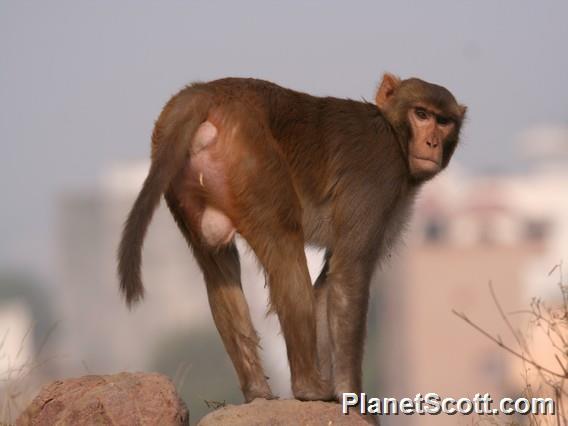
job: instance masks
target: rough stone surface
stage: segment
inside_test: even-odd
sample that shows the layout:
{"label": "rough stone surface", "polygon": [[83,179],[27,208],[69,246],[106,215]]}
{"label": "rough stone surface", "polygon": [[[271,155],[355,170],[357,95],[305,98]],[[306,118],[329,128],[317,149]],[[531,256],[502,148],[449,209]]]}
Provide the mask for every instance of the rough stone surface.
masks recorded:
{"label": "rough stone surface", "polygon": [[340,404],[320,402],[303,402],[295,400],[271,400],[257,399],[248,404],[238,405],[229,405],[219,409],[207,415],[200,420],[197,426],[264,426],[268,425],[275,426],[293,425],[304,426],[369,426],[369,423],[357,414],[342,415]]}
{"label": "rough stone surface", "polygon": [[91,375],[78,378],[56,381],[43,387],[39,394],[19,417],[16,422],[17,426],[30,425],[38,426],[49,425],[126,425],[189,425],[189,413],[184,403],[178,396],[171,380],[165,376],[155,373],[120,373],[113,375]]}

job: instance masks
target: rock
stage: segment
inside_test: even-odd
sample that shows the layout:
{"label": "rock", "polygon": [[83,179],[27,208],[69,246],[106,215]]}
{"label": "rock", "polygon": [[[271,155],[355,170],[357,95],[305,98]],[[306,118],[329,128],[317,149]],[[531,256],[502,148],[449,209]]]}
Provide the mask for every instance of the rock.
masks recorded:
{"label": "rock", "polygon": [[92,375],[76,378],[56,381],[43,387],[39,394],[16,420],[16,426],[33,425],[93,425],[189,425],[189,415],[186,405],[177,395],[174,385],[168,377],[155,373],[121,373],[113,375]]}
{"label": "rock", "polygon": [[296,400],[273,400],[257,399],[250,403],[241,405],[229,405],[219,409],[207,415],[200,420],[197,426],[263,426],[267,425],[278,426],[290,425],[307,426],[340,426],[344,425],[355,426],[369,426],[369,423],[358,414],[342,415],[340,404],[321,402],[303,402]]}

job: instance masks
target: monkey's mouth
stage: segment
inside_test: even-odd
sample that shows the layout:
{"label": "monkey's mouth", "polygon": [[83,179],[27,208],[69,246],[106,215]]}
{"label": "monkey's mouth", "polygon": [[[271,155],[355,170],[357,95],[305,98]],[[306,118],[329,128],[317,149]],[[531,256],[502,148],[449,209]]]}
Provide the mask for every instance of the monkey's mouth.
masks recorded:
{"label": "monkey's mouth", "polygon": [[422,162],[430,163],[435,166],[437,167],[441,167],[440,166],[439,162],[430,158],[418,157],[413,157],[414,159],[419,161]]}
{"label": "monkey's mouth", "polygon": [[410,166],[411,173],[416,177],[423,177],[435,174],[440,171],[441,167],[439,162],[430,158],[418,157],[411,157]]}

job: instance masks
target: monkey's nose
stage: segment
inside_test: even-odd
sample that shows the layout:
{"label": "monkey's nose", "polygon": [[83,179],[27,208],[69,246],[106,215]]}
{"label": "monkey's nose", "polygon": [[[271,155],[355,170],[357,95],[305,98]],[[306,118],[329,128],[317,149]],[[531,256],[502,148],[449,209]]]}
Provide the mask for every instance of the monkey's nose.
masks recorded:
{"label": "monkey's nose", "polygon": [[437,141],[433,141],[427,140],[426,143],[429,147],[434,148],[436,148],[438,146],[438,142]]}

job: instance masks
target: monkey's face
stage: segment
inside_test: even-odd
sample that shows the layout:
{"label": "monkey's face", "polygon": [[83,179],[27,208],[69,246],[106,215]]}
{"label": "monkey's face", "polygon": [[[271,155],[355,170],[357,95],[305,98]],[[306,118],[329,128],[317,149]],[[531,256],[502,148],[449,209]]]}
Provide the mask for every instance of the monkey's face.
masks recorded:
{"label": "monkey's face", "polygon": [[457,103],[454,97],[446,88],[414,78],[401,81],[398,77],[388,73],[384,75],[376,96],[376,105],[393,127],[408,159],[409,173],[414,180],[423,181],[431,178],[448,165],[458,142],[460,130],[467,108]]}
{"label": "monkey's face", "polygon": [[434,107],[426,104],[418,103],[410,107],[407,114],[407,118],[411,131],[412,136],[409,141],[408,152],[408,162],[410,172],[413,178],[421,180],[428,179],[437,174],[443,167],[443,163],[445,146],[455,130],[455,124],[453,120]]}

